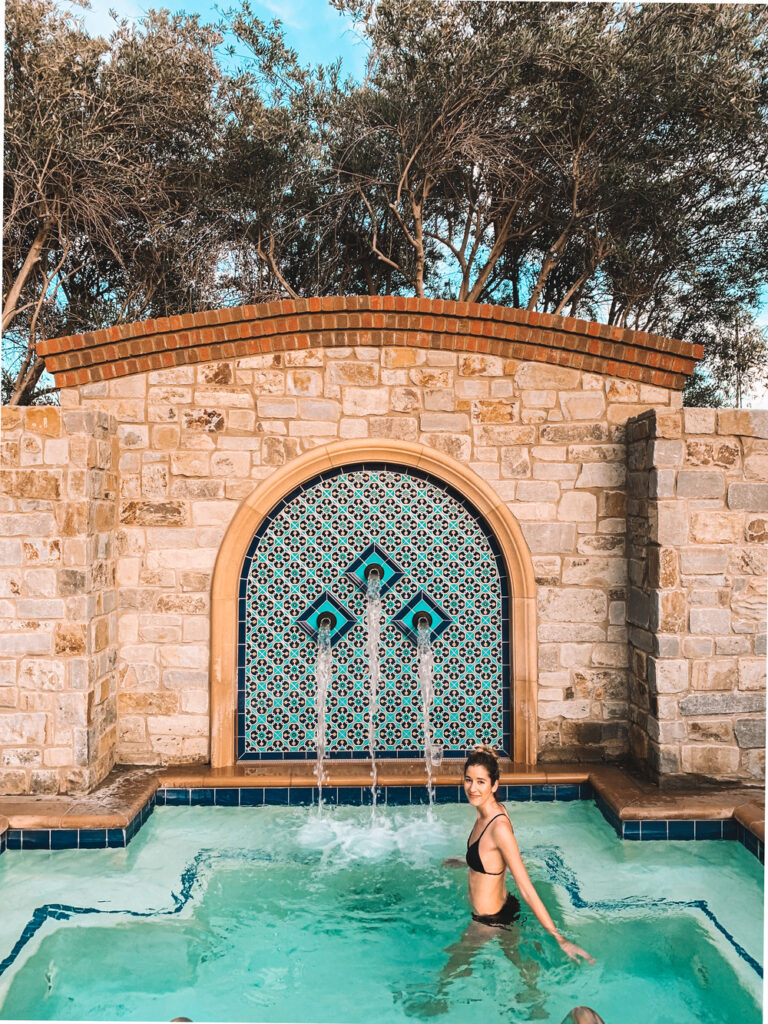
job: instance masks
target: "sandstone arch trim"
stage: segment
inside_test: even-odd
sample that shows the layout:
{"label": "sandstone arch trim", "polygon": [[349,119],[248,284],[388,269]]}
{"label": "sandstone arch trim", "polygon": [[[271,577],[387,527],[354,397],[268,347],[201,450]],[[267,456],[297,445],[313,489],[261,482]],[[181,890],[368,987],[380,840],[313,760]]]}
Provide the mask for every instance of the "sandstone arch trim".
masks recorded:
{"label": "sandstone arch trim", "polygon": [[369,346],[402,346],[498,356],[521,361],[544,362],[679,390],[703,353],[702,347],[675,339],[578,319],[498,306],[394,296],[352,296],[278,301],[266,304],[217,310],[121,325],[89,333],[41,341],[37,348],[59,387],[77,386],[143,372],[210,361],[314,348]]}
{"label": "sandstone arch trim", "polygon": [[247,549],[262,520],[287,493],[323,471],[353,463],[381,461],[424,470],[457,489],[486,521],[498,541],[506,566],[510,588],[512,661],[511,700],[513,715],[513,758],[516,763],[535,766],[537,757],[537,688],[536,589],[531,555],[517,520],[488,484],[466,467],[442,453],[419,444],[374,439],[361,446],[359,442],[343,441],[314,449],[281,468],[243,500],[224,537],[214,569],[211,604],[211,765],[218,769],[235,764],[235,726],[237,674],[237,619],[239,575]]}

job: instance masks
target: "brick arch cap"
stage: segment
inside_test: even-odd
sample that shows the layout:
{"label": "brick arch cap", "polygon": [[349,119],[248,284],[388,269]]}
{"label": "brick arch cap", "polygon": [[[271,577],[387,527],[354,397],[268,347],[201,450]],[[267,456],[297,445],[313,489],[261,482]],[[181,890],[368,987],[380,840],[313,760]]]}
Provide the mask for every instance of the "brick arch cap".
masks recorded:
{"label": "brick arch cap", "polygon": [[37,350],[59,387],[76,386],[154,370],[204,362],[322,347],[389,346],[413,347],[499,356],[520,361],[543,362],[680,390],[702,356],[704,347],[672,338],[577,319],[500,306],[394,296],[351,296],[299,299],[195,313],[116,326],[88,333],[39,341]]}
{"label": "brick arch cap", "polygon": [[458,490],[483,517],[499,542],[510,582],[512,674],[505,684],[510,686],[513,712],[513,761],[535,766],[537,755],[537,693],[536,590],[532,558],[518,521],[490,486],[470,469],[443,453],[420,444],[387,440],[338,441],[309,451],[273,473],[242,501],[223,539],[214,568],[211,596],[211,763],[214,768],[230,767],[235,761],[237,690],[237,623],[240,573],[246,552],[261,522],[286,494],[324,471],[363,461],[393,463],[426,471]]}

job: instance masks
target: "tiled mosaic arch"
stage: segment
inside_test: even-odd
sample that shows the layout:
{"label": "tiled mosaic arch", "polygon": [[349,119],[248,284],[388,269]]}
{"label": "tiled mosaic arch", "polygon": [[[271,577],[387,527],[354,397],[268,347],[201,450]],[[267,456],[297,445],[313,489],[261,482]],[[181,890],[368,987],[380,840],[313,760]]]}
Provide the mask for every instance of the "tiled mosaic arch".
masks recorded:
{"label": "tiled mosaic arch", "polygon": [[272,473],[242,501],[223,539],[215,565],[211,596],[211,766],[225,770],[236,762],[238,610],[241,566],[256,533],[274,508],[293,490],[324,472],[352,464],[390,464],[424,471],[457,491],[484,520],[500,548],[509,586],[509,622],[512,662],[505,686],[509,693],[512,760],[523,765],[535,765],[537,756],[537,683],[536,588],[531,555],[517,520],[491,486],[466,466],[448,456],[425,445],[387,439],[369,439],[365,442],[341,441],[314,448]]}
{"label": "tiled mosaic arch", "polygon": [[423,749],[423,723],[413,631],[402,622],[402,614],[419,602],[432,610],[435,699],[431,715],[433,740],[443,745],[447,757],[460,757],[482,741],[508,756],[510,748],[508,586],[501,550],[487,525],[460,493],[428,473],[390,463],[341,466],[301,485],[283,499],[261,523],[245,557],[241,574],[238,620],[238,759],[243,760],[313,758],[316,716],[315,687],[316,634],[305,619],[319,602],[328,603],[338,617],[333,639],[333,673],[326,708],[328,754],[334,758],[368,757],[368,666],[366,653],[365,598],[358,575],[349,571],[374,544],[396,569],[382,597],[381,676],[376,724],[376,757],[419,757]]}

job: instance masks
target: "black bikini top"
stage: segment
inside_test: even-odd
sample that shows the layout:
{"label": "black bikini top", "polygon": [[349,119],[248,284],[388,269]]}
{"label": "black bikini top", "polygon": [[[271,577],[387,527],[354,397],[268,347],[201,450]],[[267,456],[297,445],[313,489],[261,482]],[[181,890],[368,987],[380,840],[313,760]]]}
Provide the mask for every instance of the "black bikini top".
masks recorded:
{"label": "black bikini top", "polygon": [[482,837],[489,826],[496,818],[507,815],[502,812],[490,819],[476,840],[470,846],[469,837],[467,842],[466,861],[467,865],[473,870],[479,873],[490,875],[495,875],[504,874],[506,870],[506,866],[499,872],[489,872],[484,869],[479,853],[479,844]]}

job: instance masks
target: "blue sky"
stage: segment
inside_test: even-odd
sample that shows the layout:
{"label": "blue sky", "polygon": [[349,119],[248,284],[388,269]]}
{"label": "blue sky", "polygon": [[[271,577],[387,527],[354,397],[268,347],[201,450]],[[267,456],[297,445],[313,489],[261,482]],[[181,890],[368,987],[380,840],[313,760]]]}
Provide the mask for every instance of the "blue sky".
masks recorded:
{"label": "blue sky", "polygon": [[[252,0],[252,10],[265,21],[281,20],[288,45],[295,50],[303,64],[329,63],[340,57],[344,73],[360,79],[363,75],[366,51],[365,45],[356,33],[350,20],[341,16],[324,0]],[[200,15],[203,21],[214,23],[219,19],[218,9],[240,6],[236,0],[210,0],[188,0],[180,5],[161,0],[153,3],[141,0],[92,0],[90,10],[83,11],[73,5],[74,12],[82,18],[89,33],[93,35],[108,35],[114,24],[108,12],[112,7],[120,17],[139,18],[151,8],[170,7],[171,10]]]}

